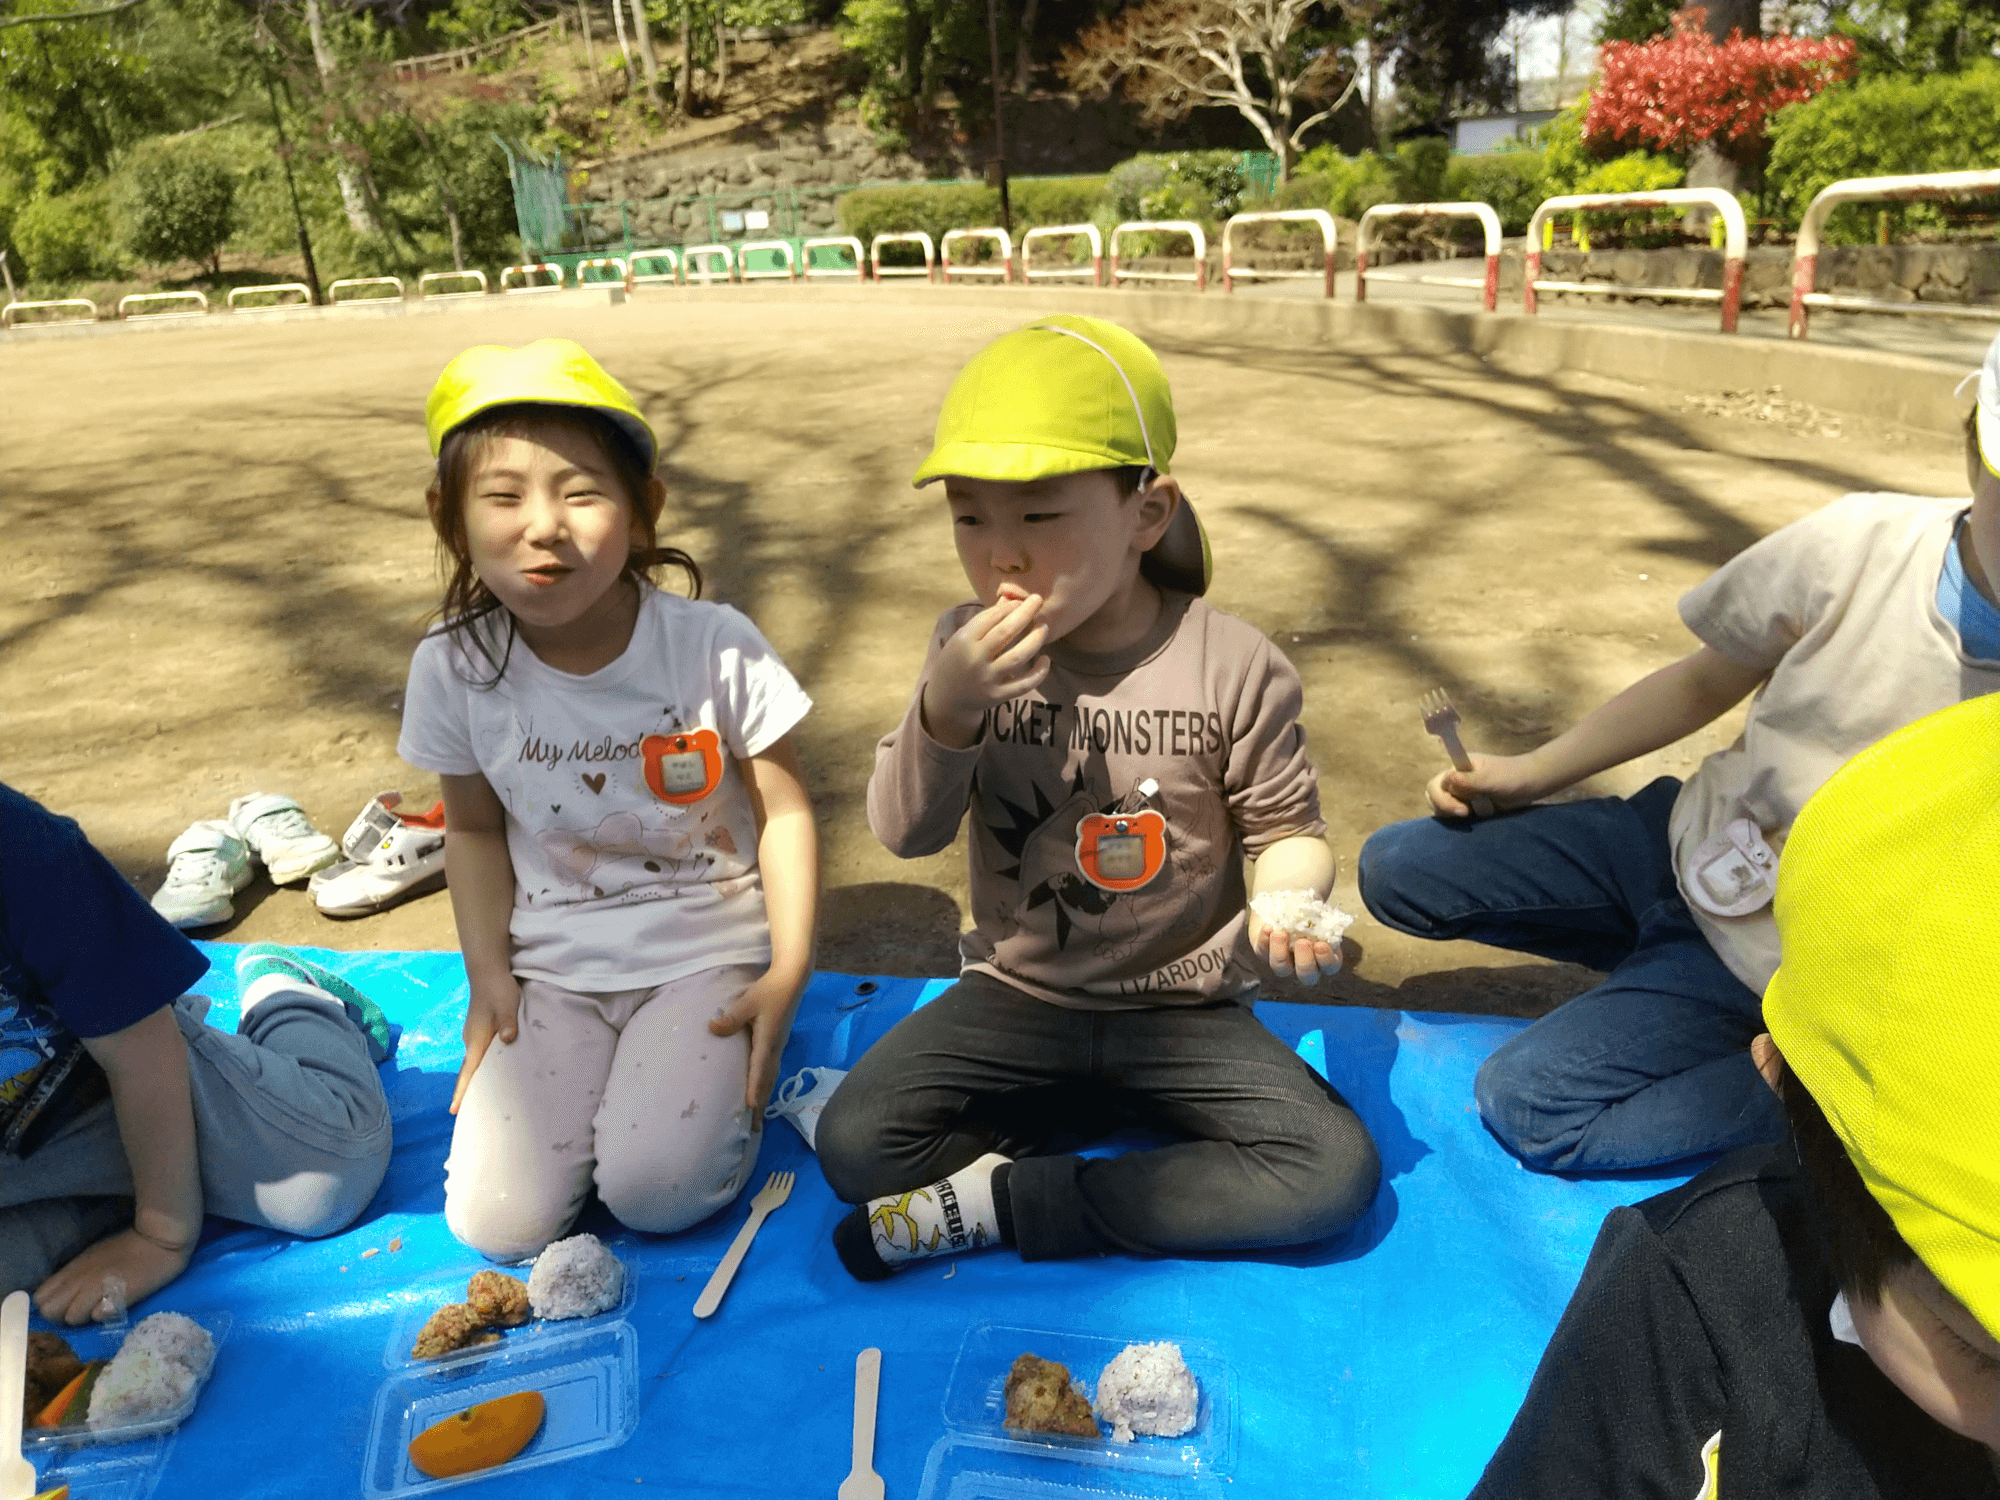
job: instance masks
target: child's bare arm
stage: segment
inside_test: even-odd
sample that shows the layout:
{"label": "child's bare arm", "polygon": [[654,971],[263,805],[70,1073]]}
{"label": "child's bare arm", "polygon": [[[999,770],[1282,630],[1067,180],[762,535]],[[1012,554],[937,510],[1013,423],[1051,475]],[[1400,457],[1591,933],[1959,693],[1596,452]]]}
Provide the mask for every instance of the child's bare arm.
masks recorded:
{"label": "child's bare arm", "polygon": [[204,1210],[185,1043],[170,1004],[118,1031],[83,1043],[105,1071],[119,1133],[131,1170],[135,1200],[134,1225],[88,1247],[47,1278],[36,1291],[36,1303],[51,1322],[79,1324],[92,1318],[104,1293],[105,1277],[114,1274],[124,1283],[128,1301],[136,1301],[174,1280],[184,1270],[201,1231]]}
{"label": "child's bare arm", "polygon": [[[1288,890],[1308,890],[1325,900],[1334,882],[1336,863],[1333,853],[1323,836],[1297,835],[1273,841],[1253,863],[1249,884],[1249,895]],[[1322,974],[1337,973],[1341,965],[1341,950],[1332,944],[1268,928],[1254,910],[1248,915],[1248,936],[1255,953],[1277,976],[1294,978],[1300,985],[1314,985]]]}
{"label": "child's bare arm", "polygon": [[745,1096],[754,1124],[762,1122],[761,1111],[772,1090],[798,1000],[812,970],[819,882],[817,837],[812,808],[793,747],[785,736],[756,756],[739,762],[760,826],[758,856],[772,949],[771,966],[733,1005],[709,1023],[714,1035],[729,1035],[749,1026],[752,1052]]}
{"label": "child's bare arm", "polygon": [[512,1042],[517,1032],[519,989],[511,970],[510,924],[515,892],[514,872],[506,839],[504,807],[483,774],[441,776],[446,812],[446,858],[448,886],[470,991],[464,1034],[466,1051],[449,1109],[455,1114],[474,1073],[493,1039]]}
{"label": "child's bare arm", "polygon": [[1706,645],[1636,682],[1562,734],[1532,752],[1517,756],[1472,755],[1472,773],[1448,770],[1433,778],[1426,790],[1433,809],[1449,817],[1469,817],[1472,797],[1483,794],[1501,808],[1522,806],[1553,794],[1604,770],[1673,743],[1716,719],[1755,690],[1769,674],[1763,669],[1743,666]]}

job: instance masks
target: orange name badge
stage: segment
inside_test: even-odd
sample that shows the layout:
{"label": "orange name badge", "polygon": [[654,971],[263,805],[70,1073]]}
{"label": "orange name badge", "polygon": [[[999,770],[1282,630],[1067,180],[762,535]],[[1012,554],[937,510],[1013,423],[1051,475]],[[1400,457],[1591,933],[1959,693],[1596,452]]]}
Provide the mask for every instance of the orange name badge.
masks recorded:
{"label": "orange name badge", "polygon": [[712,728],[702,728],[687,732],[646,736],[640,744],[645,782],[654,795],[667,803],[684,806],[700,801],[714,791],[721,781],[722,765],[719,736]]}
{"label": "orange name badge", "polygon": [[1166,820],[1159,811],[1147,809],[1132,813],[1090,814],[1077,824],[1076,859],[1081,873],[1094,885],[1113,893],[1139,890],[1154,880],[1164,866],[1166,849]]}

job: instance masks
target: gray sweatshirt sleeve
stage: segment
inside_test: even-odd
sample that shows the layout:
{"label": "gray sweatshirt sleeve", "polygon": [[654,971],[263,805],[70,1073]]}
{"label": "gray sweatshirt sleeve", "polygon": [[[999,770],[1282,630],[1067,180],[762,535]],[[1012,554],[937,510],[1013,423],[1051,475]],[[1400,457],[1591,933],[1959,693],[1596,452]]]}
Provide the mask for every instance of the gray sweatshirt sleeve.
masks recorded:
{"label": "gray sweatshirt sleeve", "polygon": [[1277,648],[1260,636],[1240,677],[1243,688],[1228,722],[1230,745],[1224,771],[1225,790],[1232,819],[1248,854],[1254,859],[1277,840],[1295,835],[1322,836],[1326,826],[1320,814],[1317,773],[1308,754],[1302,722],[1303,690],[1296,670]]}
{"label": "gray sweatshirt sleeve", "polygon": [[902,722],[879,742],[867,794],[869,825],[886,848],[900,858],[915,858],[939,852],[952,844],[967,808],[981,747],[979,741],[962,751],[941,745],[927,732],[921,721],[921,700],[931,666],[943,644],[976,606],[961,606],[941,618]]}

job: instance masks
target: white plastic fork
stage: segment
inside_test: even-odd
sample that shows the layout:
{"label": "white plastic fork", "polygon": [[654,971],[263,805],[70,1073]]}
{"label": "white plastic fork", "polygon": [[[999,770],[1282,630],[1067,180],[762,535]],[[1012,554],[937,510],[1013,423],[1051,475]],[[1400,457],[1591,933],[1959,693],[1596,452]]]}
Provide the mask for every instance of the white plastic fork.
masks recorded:
{"label": "white plastic fork", "polygon": [[[1474,768],[1458,734],[1459,713],[1442,689],[1434,689],[1423,694],[1419,702],[1425,730],[1441,741],[1455,768],[1470,775]],[[1481,793],[1470,798],[1471,809],[1478,817],[1491,817],[1495,810],[1492,801]]]}
{"label": "white plastic fork", "polygon": [[774,1210],[786,1202],[794,1185],[796,1174],[787,1171],[771,1173],[764,1186],[752,1200],[750,1216],[704,1288],[693,1309],[695,1317],[704,1318],[715,1312],[765,1218]]}

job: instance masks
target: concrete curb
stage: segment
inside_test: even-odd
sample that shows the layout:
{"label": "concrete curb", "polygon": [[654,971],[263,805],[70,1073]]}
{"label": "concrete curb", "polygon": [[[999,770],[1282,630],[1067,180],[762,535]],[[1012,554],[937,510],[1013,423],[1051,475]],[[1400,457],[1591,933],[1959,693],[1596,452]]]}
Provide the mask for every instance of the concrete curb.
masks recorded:
{"label": "concrete curb", "polygon": [[446,294],[428,298],[364,298],[338,304],[315,306],[292,304],[263,308],[215,309],[207,313],[177,314],[104,321],[21,325],[0,332],[0,346],[16,341],[106,337],[167,331],[238,329],[250,326],[425,316],[496,310],[510,301],[562,306],[622,305],[627,299],[624,287],[613,282],[583,287],[476,295]]}
{"label": "concrete curb", "polygon": [[[1834,413],[1938,435],[1958,435],[1966,406],[1953,392],[1968,371],[1952,362],[1882,352],[1706,333],[1409,305],[1059,287],[767,287],[732,289],[730,295],[861,302],[939,297],[1019,308],[1024,319],[1045,311],[1070,311],[1115,319],[1140,331],[1274,347],[1472,355],[1508,371],[1538,375],[1566,369],[1689,394],[1780,387],[1788,398]],[[701,297],[699,289],[657,288],[646,295]]]}
{"label": "concrete curb", "polygon": [[800,304],[971,305],[1016,309],[1024,320],[1044,311],[1070,311],[1113,318],[1142,332],[1255,346],[1474,356],[1509,372],[1538,375],[1567,370],[1690,394],[1779,387],[1787,397],[1832,413],[1936,435],[1957,435],[1965,407],[1954,392],[1967,371],[1954,361],[1819,344],[1743,338],[1724,334],[1422,305],[1051,286],[963,286],[761,282],[748,285],[639,288],[633,299],[617,284],[536,293],[357,303],[335,308],[301,307],[109,323],[27,326],[0,333],[0,343],[134,333],[495,311],[514,305],[597,307],[642,301],[746,301]]}

